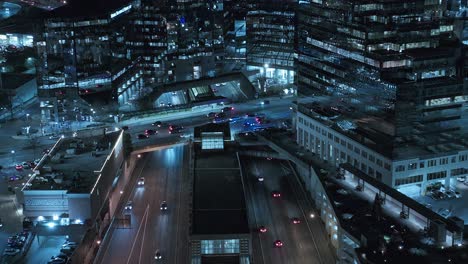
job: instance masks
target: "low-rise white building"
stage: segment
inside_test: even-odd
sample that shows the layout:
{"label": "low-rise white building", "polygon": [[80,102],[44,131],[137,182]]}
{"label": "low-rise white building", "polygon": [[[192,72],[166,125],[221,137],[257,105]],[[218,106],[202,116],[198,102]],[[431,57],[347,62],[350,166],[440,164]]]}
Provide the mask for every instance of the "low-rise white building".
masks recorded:
{"label": "low-rise white building", "polygon": [[104,219],[106,214],[110,214],[109,205],[109,194],[118,178],[124,159],[122,148],[122,132],[105,133],[104,130],[96,130],[97,134],[85,137],[61,138],[54,146],[49,153],[44,156],[36,168],[33,175],[17,195],[18,202],[23,205],[24,216],[36,221],[61,221],[60,224],[77,223],[82,223],[87,220],[92,221],[99,221]]}
{"label": "low-rise white building", "polygon": [[[404,153],[396,153],[392,144],[393,139],[377,131],[360,129],[355,126],[355,121],[340,120],[325,117],[315,112],[305,105],[299,103],[296,120],[297,143],[301,146],[315,154],[322,159],[336,166],[342,163],[348,163],[372,177],[410,196],[424,194],[428,185],[435,182],[442,182],[446,187],[455,185],[457,178],[468,175],[468,149],[458,146],[449,145],[445,147],[428,147],[424,148],[408,145]],[[384,129],[386,125],[385,121],[370,117],[365,123],[369,124],[374,123]]]}

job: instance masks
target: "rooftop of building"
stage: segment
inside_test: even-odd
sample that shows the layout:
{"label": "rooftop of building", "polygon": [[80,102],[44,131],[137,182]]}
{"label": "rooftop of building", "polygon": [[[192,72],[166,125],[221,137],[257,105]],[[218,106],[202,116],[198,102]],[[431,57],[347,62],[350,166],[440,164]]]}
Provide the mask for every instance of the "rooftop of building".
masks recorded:
{"label": "rooftop of building", "polygon": [[119,136],[120,132],[113,132],[104,134],[103,130],[103,134],[84,138],[76,137],[59,139],[59,140],[49,154],[44,157],[44,162],[39,167],[39,174],[31,179],[26,187],[27,190],[66,190],[70,193],[88,193],[94,185],[99,175],[99,172],[104,164],[108,156],[111,152]]}
{"label": "rooftop of building", "polygon": [[22,85],[35,78],[36,76],[33,74],[28,74],[15,72],[11,72],[9,73],[2,73],[2,77],[0,80],[0,90],[4,89],[7,90],[14,90],[18,88]]}
{"label": "rooftop of building", "polygon": [[194,130],[194,138],[201,138],[202,133],[218,132],[222,132],[224,136],[225,139],[230,139],[231,137],[231,132],[230,127],[228,122],[223,122],[225,123],[210,123],[200,126],[195,127]]}
{"label": "rooftop of building", "polygon": [[51,11],[50,10],[49,17],[52,18],[80,18],[100,16],[108,16],[112,13],[130,4],[131,0],[72,0],[68,0],[67,4]]}
{"label": "rooftop of building", "polygon": [[386,156],[390,157],[392,153],[392,138],[394,135],[394,126],[391,114],[377,116],[371,114],[371,110],[366,111],[364,106],[357,103],[353,104],[334,98],[324,96],[322,97],[318,96],[313,99],[300,103],[298,107],[298,111],[351,138]]}
{"label": "rooftop of building", "polygon": [[[46,17],[47,11],[34,6],[27,5],[22,2],[17,4],[21,8],[13,11],[15,12],[10,12],[8,16],[0,15],[0,33],[8,33],[31,34],[31,35],[35,34],[44,17]],[[6,11],[6,6],[0,4],[0,11]]]}
{"label": "rooftop of building", "polygon": [[245,200],[243,188],[241,180],[240,169],[236,153],[232,146],[226,145],[224,152],[203,152],[198,145],[195,145],[194,186],[193,205],[192,228],[192,235],[240,234],[245,234],[249,233]]}
{"label": "rooftop of building", "polygon": [[[409,138],[395,137],[395,129],[394,107],[392,102],[387,100],[383,100],[376,97],[374,101],[372,96],[355,97],[347,96],[325,96],[316,96],[301,100],[298,105],[298,111],[308,116],[330,128],[362,144],[388,158],[397,160],[414,157],[424,158],[443,153],[455,153],[466,148],[466,142],[461,138],[456,138],[452,132],[448,131],[443,133],[427,134],[423,138],[415,133]],[[416,125],[423,126],[423,124],[416,124]]]}

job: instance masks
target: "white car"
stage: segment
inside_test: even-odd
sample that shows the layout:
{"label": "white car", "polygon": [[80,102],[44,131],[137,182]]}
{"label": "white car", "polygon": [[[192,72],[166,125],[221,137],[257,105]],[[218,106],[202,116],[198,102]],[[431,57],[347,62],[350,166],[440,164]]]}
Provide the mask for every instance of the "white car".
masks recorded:
{"label": "white car", "polygon": [[461,182],[465,182],[466,178],[465,176],[459,176],[461,177],[457,177],[457,181]]}
{"label": "white car", "polygon": [[264,177],[260,176],[258,177],[257,178],[257,179],[259,182],[263,182],[264,181]]}
{"label": "white car", "polygon": [[138,186],[144,186],[145,182],[145,178],[143,177],[142,177],[138,180],[138,184],[137,182]]}

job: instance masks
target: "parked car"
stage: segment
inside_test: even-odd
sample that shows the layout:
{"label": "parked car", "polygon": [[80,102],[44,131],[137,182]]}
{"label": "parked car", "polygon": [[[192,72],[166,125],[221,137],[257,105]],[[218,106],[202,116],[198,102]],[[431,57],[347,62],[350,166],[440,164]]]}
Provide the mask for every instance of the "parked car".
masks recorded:
{"label": "parked car", "polygon": [[23,169],[30,169],[31,168],[30,163],[26,162],[24,162],[21,164],[23,167]]}
{"label": "parked car", "polygon": [[9,179],[10,182],[15,181],[17,181],[21,179],[22,178],[18,175],[13,175],[15,176],[10,176]]}
{"label": "parked car", "polygon": [[56,259],[52,259],[47,262],[49,264],[65,264],[66,262],[66,260],[59,258],[54,258]]}
{"label": "parked car", "polygon": [[12,256],[17,255],[20,251],[19,249],[13,248],[6,248],[4,251],[3,255],[8,256]]}
{"label": "parked car", "polygon": [[60,251],[62,253],[67,254],[72,253],[75,249],[77,247],[73,247],[67,246],[66,247],[62,247]]}
{"label": "parked car", "polygon": [[448,199],[452,199],[455,198],[455,193],[453,191],[449,190],[445,192],[445,194]]}

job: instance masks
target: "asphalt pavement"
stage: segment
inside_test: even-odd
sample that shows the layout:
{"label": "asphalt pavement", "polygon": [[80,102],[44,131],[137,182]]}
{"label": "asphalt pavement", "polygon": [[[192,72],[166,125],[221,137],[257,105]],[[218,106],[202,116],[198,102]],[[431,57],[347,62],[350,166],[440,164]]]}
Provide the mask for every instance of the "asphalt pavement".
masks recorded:
{"label": "asphalt pavement", "polygon": [[[144,154],[135,169],[135,173],[141,173],[137,178],[144,177],[145,181],[144,186],[135,185],[130,198],[134,207],[130,210],[123,209],[122,214],[131,214],[131,228],[124,227],[115,229],[108,244],[101,263],[153,263],[156,250],[161,252],[163,263],[188,263],[188,207],[189,191],[188,185],[189,146],[180,144]],[[162,201],[166,201],[168,206],[167,211],[161,211],[160,206]]]}
{"label": "asphalt pavement", "polygon": [[[328,239],[324,233],[316,231],[317,227],[323,229],[323,224],[315,218],[310,218],[311,209],[300,202],[299,187],[290,178],[293,174],[286,161],[270,160],[263,158],[241,157],[242,161],[249,214],[251,218],[250,224],[253,231],[253,263],[273,264],[288,263],[294,264],[311,263],[330,264],[335,262],[332,250],[328,245]],[[274,247],[275,240],[282,240],[283,247]],[[280,192],[281,197],[275,198],[271,195],[274,190]],[[259,232],[260,225],[268,228],[265,233]],[[292,220],[294,217],[302,221],[298,224],[294,224]],[[259,176],[264,177],[263,183],[257,180]]]}

